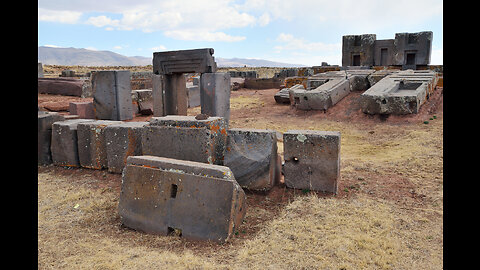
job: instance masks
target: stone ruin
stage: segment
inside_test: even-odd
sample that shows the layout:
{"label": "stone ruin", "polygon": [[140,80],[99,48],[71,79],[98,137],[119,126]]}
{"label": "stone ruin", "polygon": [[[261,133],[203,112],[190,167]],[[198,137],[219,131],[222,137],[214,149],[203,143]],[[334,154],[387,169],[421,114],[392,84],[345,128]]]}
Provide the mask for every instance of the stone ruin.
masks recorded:
{"label": "stone ruin", "polygon": [[[78,118],[73,120],[54,112],[38,111],[38,165],[49,165],[87,168],[123,174],[118,210],[122,224],[136,230],[163,235],[176,234],[186,238],[222,242],[228,241],[241,224],[247,210],[245,191],[242,189],[267,192],[279,183],[280,175],[284,174],[286,187],[336,193],[340,174],[340,133],[302,130],[286,131],[283,142],[285,164],[282,169],[281,158],[277,151],[277,137],[279,133],[273,130],[243,129],[228,129],[230,84],[228,73],[216,73],[212,49],[154,53],[153,98],[153,112],[162,112],[160,116],[154,116],[147,122],[133,122],[126,116],[134,113],[127,106],[132,100],[128,72],[118,71],[94,72],[92,82],[95,119]],[[187,104],[183,72],[201,73],[199,81],[202,117],[184,115]],[[83,104],[75,104],[78,111],[82,109]],[[98,119],[102,115],[105,119]]]}
{"label": "stone ruin", "polygon": [[280,104],[289,104],[297,110],[327,110],[353,91],[365,91],[361,96],[362,111],[367,114],[406,114],[417,113],[420,107],[428,98],[435,88],[439,79],[436,71],[428,66],[430,62],[433,33],[429,31],[414,33],[396,33],[395,39],[383,40],[376,40],[376,34],[350,35],[343,36],[342,45],[342,70],[328,71],[305,76],[294,76],[285,78],[285,87],[275,94],[275,101]]}

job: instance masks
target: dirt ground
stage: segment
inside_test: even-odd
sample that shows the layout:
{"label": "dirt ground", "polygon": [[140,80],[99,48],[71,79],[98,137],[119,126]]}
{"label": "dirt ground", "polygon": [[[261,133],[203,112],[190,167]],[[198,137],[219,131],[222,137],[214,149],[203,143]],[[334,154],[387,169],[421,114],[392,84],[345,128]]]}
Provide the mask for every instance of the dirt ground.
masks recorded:
{"label": "dirt ground", "polygon": [[[240,89],[231,93],[230,128],[249,128],[272,129],[282,133],[290,129],[333,130],[341,132],[341,177],[336,195],[289,189],[280,184],[267,193],[247,192],[247,213],[243,223],[230,241],[225,244],[192,241],[174,236],[152,236],[123,227],[116,211],[121,183],[121,175],[97,170],[43,166],[38,166],[38,269],[150,269],[155,268],[180,269],[443,269],[443,88],[437,88],[417,114],[385,117],[362,114],[358,101],[361,92],[353,92],[326,112],[314,111],[297,111],[289,106],[275,103],[273,96],[279,89],[255,90]],[[81,98],[38,94],[38,104],[41,109],[68,114],[68,102],[91,100]],[[152,116],[137,116],[132,121],[148,121]],[[200,113],[200,107],[188,109],[189,116]],[[283,154],[282,140],[278,139],[279,153]]]}

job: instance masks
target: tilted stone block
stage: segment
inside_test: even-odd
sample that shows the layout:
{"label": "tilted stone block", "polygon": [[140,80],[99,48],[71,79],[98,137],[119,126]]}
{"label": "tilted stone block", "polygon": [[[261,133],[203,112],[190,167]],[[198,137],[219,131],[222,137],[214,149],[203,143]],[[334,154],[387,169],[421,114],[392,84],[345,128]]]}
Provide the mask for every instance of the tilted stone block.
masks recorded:
{"label": "tilted stone block", "polygon": [[128,156],[135,156],[142,155],[142,150],[141,139],[143,127],[149,123],[147,122],[123,122],[106,126],[104,131],[106,144],[108,171],[114,173],[122,173],[123,168],[125,167],[126,161]]}
{"label": "tilted stone block", "polygon": [[80,165],[78,151],[77,128],[79,123],[93,121],[95,121],[91,119],[75,119],[71,120],[61,121],[53,123],[52,128],[52,142],[51,147],[53,164],[58,166],[62,166],[79,167]]}
{"label": "tilted stone block", "polygon": [[228,129],[227,145],[225,153],[224,165],[229,167],[232,171],[239,185],[245,188],[253,190],[270,190],[280,179],[279,169],[282,165],[278,163],[276,131],[272,130],[242,129]]}
{"label": "tilted stone block", "polygon": [[225,149],[227,132],[226,131],[227,127],[224,119],[220,117],[210,117],[204,120],[198,120],[191,116],[180,116],[171,115],[163,117],[152,117],[148,125],[144,126],[142,138],[142,147],[144,155],[151,155],[192,161],[223,165],[223,161]]}
{"label": "tilted stone block", "polygon": [[94,121],[78,123],[77,128],[78,151],[79,155],[79,159],[81,167],[89,168],[94,169],[102,169],[107,168],[108,163],[107,160],[107,156],[105,134],[105,127],[109,125],[121,123],[121,121],[96,120]]}
{"label": "tilted stone block", "polygon": [[51,148],[52,128],[52,124],[55,122],[64,120],[64,117],[59,114],[55,112],[50,112],[38,111],[38,122],[37,126],[38,130],[37,138],[38,142],[37,141],[38,151],[38,164],[47,165],[52,163]]}
{"label": "tilted stone block", "polygon": [[335,193],[337,193],[337,184],[340,177],[340,142],[341,136],[339,132],[329,131],[293,130],[289,130],[283,134],[284,154],[284,179],[287,187],[298,189],[305,189]]}
{"label": "tilted stone block", "polygon": [[226,242],[239,227],[246,213],[245,193],[236,181],[228,167],[207,164],[152,156],[130,156],[127,160],[127,165],[122,176],[122,186],[118,209],[122,224],[130,228],[148,233],[164,235],[175,232],[185,238],[197,240],[209,240],[219,242]]}
{"label": "tilted stone block", "polygon": [[96,119],[107,120],[129,120],[133,118],[130,78],[130,71],[119,70],[117,71],[97,71],[92,74],[92,80],[93,102]]}

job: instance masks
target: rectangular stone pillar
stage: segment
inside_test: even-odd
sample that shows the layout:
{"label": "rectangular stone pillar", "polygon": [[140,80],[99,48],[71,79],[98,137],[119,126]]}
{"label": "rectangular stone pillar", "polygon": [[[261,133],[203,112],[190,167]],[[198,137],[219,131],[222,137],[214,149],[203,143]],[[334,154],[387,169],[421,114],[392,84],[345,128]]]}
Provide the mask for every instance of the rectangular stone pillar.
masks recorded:
{"label": "rectangular stone pillar", "polygon": [[188,101],[187,93],[185,76],[181,73],[173,73],[175,74],[164,75],[165,81],[164,93],[165,115],[187,115]]}
{"label": "rectangular stone pillar", "polygon": [[38,122],[37,126],[38,130],[37,138],[38,140],[37,144],[38,148],[38,164],[43,165],[47,165],[52,163],[51,149],[52,127],[53,123],[59,121],[63,121],[65,117],[55,112],[50,112],[38,111]]}
{"label": "rectangular stone pillar", "polygon": [[78,124],[83,122],[94,121],[93,119],[74,119],[72,120],[60,121],[53,123],[52,128],[52,139],[51,148],[53,164],[59,166],[79,167],[80,165],[78,151],[77,128]]}
{"label": "rectangular stone pillar", "polygon": [[92,82],[93,102],[96,119],[107,120],[129,120],[133,118],[130,77],[130,71],[117,70],[115,71],[97,71],[92,74]]}
{"label": "rectangular stone pillar", "polygon": [[227,167],[195,162],[151,156],[132,156],[127,158],[127,164],[122,179],[122,184],[118,208],[122,224],[130,228],[148,233],[166,235],[173,233],[189,239],[198,240],[209,240],[217,242],[226,242],[238,229],[241,224],[246,212],[246,195],[233,176],[231,170]]}
{"label": "rectangular stone pillar", "polygon": [[114,173],[121,173],[126,163],[127,157],[132,156],[142,155],[142,150],[141,139],[143,127],[149,123],[147,122],[121,122],[121,123],[109,125],[105,127],[105,137],[107,157],[107,161],[108,171]]}
{"label": "rectangular stone pillar", "polygon": [[215,116],[224,117],[228,124],[230,113],[230,73],[205,73],[201,74],[200,81],[200,88],[201,110],[201,114],[206,114],[210,116]]}
{"label": "rectangular stone pillar", "polygon": [[286,186],[290,188],[301,189],[305,189],[335,193],[337,193],[337,183],[340,177],[340,133],[333,131],[292,130],[283,133],[284,155],[284,178]]}
{"label": "rectangular stone pillar", "polygon": [[163,81],[163,75],[152,74],[152,85],[153,107],[153,113],[154,117],[158,117],[165,116],[164,94]]}
{"label": "rectangular stone pillar", "polygon": [[78,151],[80,164],[82,168],[83,167],[93,169],[102,169],[107,168],[108,164],[107,160],[107,156],[105,134],[105,127],[109,125],[121,123],[120,121],[97,120],[94,121],[78,123],[77,128]]}

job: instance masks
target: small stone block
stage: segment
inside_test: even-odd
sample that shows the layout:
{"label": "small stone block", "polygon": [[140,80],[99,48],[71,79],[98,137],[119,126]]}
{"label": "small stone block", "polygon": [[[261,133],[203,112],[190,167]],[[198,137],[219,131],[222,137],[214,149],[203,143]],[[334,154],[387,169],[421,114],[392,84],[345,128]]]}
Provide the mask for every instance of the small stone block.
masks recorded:
{"label": "small stone block", "polygon": [[91,121],[95,121],[91,119],[74,119],[72,120],[68,120],[55,122],[52,126],[52,135],[51,148],[53,164],[58,166],[62,166],[79,167],[80,165],[78,153],[77,130],[78,123]]}
{"label": "small stone block", "polygon": [[38,153],[38,164],[43,165],[47,165],[52,163],[51,148],[52,126],[54,122],[61,121],[65,120],[63,116],[55,112],[50,112],[38,111],[38,122],[37,126],[38,130],[37,138],[38,142],[37,141]]}
{"label": "small stone block", "polygon": [[337,194],[337,183],[340,177],[340,142],[341,136],[339,132],[329,131],[293,130],[289,130],[283,134],[284,154],[284,179],[287,187],[298,189],[306,189],[333,193]]}
{"label": "small stone block", "polygon": [[95,119],[95,116],[93,102],[70,102],[69,105],[69,113],[72,115],[78,115],[79,118],[84,119]]}
{"label": "small stone block", "polygon": [[142,128],[149,123],[147,122],[123,122],[106,126],[104,131],[105,133],[108,171],[114,173],[121,173],[126,163],[127,157],[142,155],[141,139],[142,133]]}
{"label": "small stone block", "polygon": [[105,134],[105,127],[109,125],[121,123],[120,121],[96,120],[93,121],[78,123],[77,128],[77,133],[78,149],[79,159],[81,167],[89,168],[94,169],[102,169],[107,168],[108,164],[107,160],[107,156]]}

